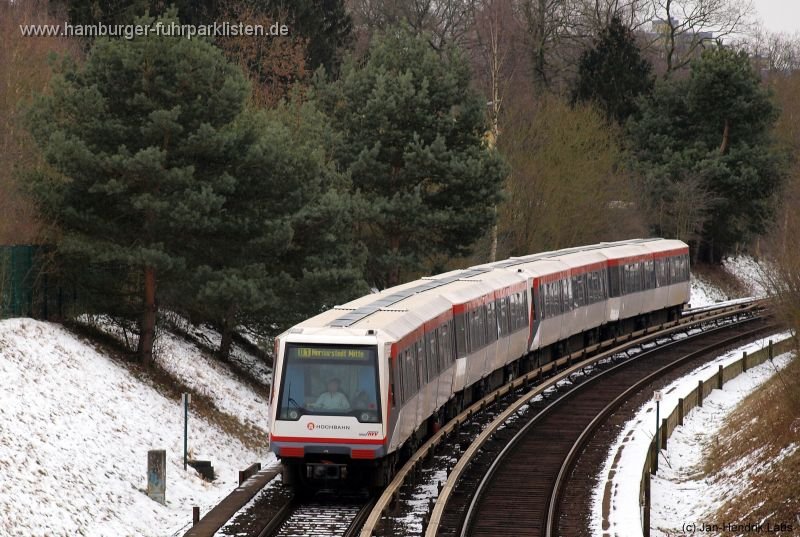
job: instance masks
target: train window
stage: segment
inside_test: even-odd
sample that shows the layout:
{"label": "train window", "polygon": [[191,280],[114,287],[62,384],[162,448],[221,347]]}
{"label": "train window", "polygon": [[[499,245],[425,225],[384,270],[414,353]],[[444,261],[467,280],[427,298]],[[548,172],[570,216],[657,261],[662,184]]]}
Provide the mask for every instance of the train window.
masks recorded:
{"label": "train window", "polygon": [[466,336],[465,317],[463,313],[455,316],[455,349],[457,357],[464,357],[467,353]]}
{"label": "train window", "polygon": [[421,389],[428,381],[428,360],[429,358],[426,352],[425,346],[425,335],[423,335],[421,339],[417,340],[416,344],[417,368],[417,390]]}
{"label": "train window", "polygon": [[565,278],[560,280],[561,292],[561,312],[566,313],[572,310],[573,302],[573,296],[571,284],[569,278]]}
{"label": "train window", "polygon": [[654,262],[652,259],[646,261],[643,263],[644,277],[644,289],[653,289],[655,286],[655,269]]}
{"label": "train window", "polygon": [[424,360],[424,351],[420,352],[419,348],[420,342],[419,339],[414,345],[411,354],[414,358],[413,365],[413,377],[412,381],[414,388],[414,393],[418,392],[422,385],[422,381]]}
{"label": "train window", "polygon": [[609,297],[617,297],[621,296],[621,265],[617,265],[608,267],[607,274]]}
{"label": "train window", "polygon": [[669,266],[670,282],[675,283],[679,281],[678,274],[677,257],[671,257],[669,260]]}
{"label": "train window", "polygon": [[501,337],[505,336],[508,332],[508,328],[507,323],[506,314],[504,306],[504,298],[496,299],[495,305],[497,322],[498,326],[499,333]]}
{"label": "train window", "polygon": [[407,348],[403,353],[403,361],[401,373],[403,376],[403,402],[408,401],[411,397],[412,392],[411,387],[411,370],[413,366],[410,353]]}
{"label": "train window", "polygon": [[402,350],[395,359],[394,362],[394,368],[393,366],[395,384],[393,392],[395,394],[395,398],[401,405],[404,401],[402,391],[402,377],[401,373],[402,363]]}
{"label": "train window", "polygon": [[486,338],[486,306],[482,305],[476,310],[477,316],[478,328],[479,344],[480,348],[484,347],[487,343]]}
{"label": "train window", "polygon": [[495,341],[498,339],[498,330],[495,306],[495,302],[491,301],[486,304],[487,320],[486,324],[487,328],[487,333],[489,343]]}
{"label": "train window", "polygon": [[437,358],[436,353],[436,330],[432,330],[424,336],[426,344],[426,368],[424,378],[424,382],[427,383],[431,381],[435,376],[435,366]]}
{"label": "train window", "polygon": [[445,370],[449,362],[448,344],[449,338],[449,333],[448,329],[449,321],[442,324],[438,330],[438,354],[437,352],[438,360],[438,369],[440,372]]}
{"label": "train window", "polygon": [[467,354],[472,354],[478,347],[478,346],[475,334],[475,310],[471,310],[467,312]]}
{"label": "train window", "polygon": [[528,308],[527,293],[523,292],[519,295],[521,295],[522,304],[521,319],[521,323],[520,328],[528,328],[529,324],[528,314],[529,310]]}
{"label": "train window", "polygon": [[573,304],[573,308],[577,308],[585,306],[586,302],[586,297],[585,274],[579,274],[572,277]]}
{"label": "train window", "polygon": [[668,281],[667,276],[665,260],[664,258],[660,258],[655,260],[655,287],[658,288],[668,285]]}
{"label": "train window", "polygon": [[288,343],[286,347],[280,389],[278,419],[295,420],[304,414],[325,415],[355,415],[359,418],[367,410],[372,416],[369,421],[380,420],[380,404],[377,379],[377,349],[373,346],[309,345]]}
{"label": "train window", "polygon": [[602,298],[602,271],[595,271],[591,273],[592,285],[593,296],[591,300],[591,303],[599,302]]}

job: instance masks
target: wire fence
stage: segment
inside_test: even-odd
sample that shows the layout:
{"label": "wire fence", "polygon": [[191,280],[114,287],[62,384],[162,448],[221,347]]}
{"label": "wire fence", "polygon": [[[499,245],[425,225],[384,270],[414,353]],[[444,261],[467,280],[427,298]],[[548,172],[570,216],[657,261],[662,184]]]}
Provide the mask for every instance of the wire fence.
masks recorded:
{"label": "wire fence", "polygon": [[59,319],[64,317],[65,304],[74,302],[74,293],[67,293],[56,276],[50,273],[48,259],[51,249],[46,246],[36,245],[0,245],[0,318],[19,317],[32,317],[42,319]]}

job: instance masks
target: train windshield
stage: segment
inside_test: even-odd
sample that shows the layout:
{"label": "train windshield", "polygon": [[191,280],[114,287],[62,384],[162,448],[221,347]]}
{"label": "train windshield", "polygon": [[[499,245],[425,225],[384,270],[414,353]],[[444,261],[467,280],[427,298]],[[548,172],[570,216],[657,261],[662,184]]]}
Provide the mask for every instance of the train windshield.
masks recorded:
{"label": "train windshield", "polygon": [[297,420],[303,415],[352,415],[362,422],[380,422],[380,402],[378,386],[377,351],[376,346],[334,346],[287,344],[285,354],[278,413],[278,420]]}

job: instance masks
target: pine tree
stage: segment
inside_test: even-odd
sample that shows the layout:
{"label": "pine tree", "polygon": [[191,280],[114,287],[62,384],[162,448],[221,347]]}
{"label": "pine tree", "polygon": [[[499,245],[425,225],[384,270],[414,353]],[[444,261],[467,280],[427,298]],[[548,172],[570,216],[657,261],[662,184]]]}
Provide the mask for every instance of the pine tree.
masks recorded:
{"label": "pine tree", "polygon": [[423,37],[415,37],[403,30],[396,30],[374,41],[364,62],[360,64],[351,57],[343,66],[340,80],[326,84],[318,82],[318,97],[340,137],[334,155],[341,168],[349,172],[355,189],[363,198],[369,210],[357,228],[368,249],[367,276],[370,283],[380,286],[391,286],[424,270],[426,262],[438,254],[457,256],[468,254],[475,241],[485,233],[495,221],[494,207],[501,197],[501,183],[508,169],[497,153],[486,145],[485,101],[470,90],[470,71],[455,50],[445,50],[441,56],[432,49]]}
{"label": "pine tree", "polygon": [[250,148],[233,163],[232,170],[237,180],[234,195],[229,196],[222,209],[226,217],[213,235],[203,238],[203,247],[194,250],[198,256],[191,264],[199,267],[178,291],[177,301],[190,302],[189,309],[193,320],[211,322],[222,334],[219,355],[226,359],[230,353],[233,331],[239,323],[253,326],[263,333],[273,334],[338,303],[345,302],[368,291],[363,279],[364,251],[353,237],[351,221],[358,209],[349,196],[349,182],[334,170],[326,151],[330,130],[324,118],[308,103],[300,103],[295,100],[271,112],[255,111],[239,119],[237,128],[249,135],[243,140]]}
{"label": "pine tree", "polygon": [[[692,65],[689,78],[684,80],[673,79],[658,82],[651,98],[641,101],[641,117],[630,123],[628,136],[635,164],[645,179],[645,185],[656,213],[678,214],[693,211],[701,221],[689,226],[698,229],[698,251],[705,260],[716,262],[732,251],[735,246],[766,230],[773,213],[774,196],[780,186],[785,167],[783,157],[775,150],[771,138],[771,129],[777,117],[777,111],[745,53],[721,48],[709,49]],[[663,228],[656,224],[655,232],[665,234]],[[688,193],[685,185],[695,185]],[[702,206],[698,206],[698,198],[703,200]]]}
{"label": "pine tree", "polygon": [[614,17],[602,31],[591,48],[584,51],[580,58],[578,78],[572,92],[572,102],[595,102],[605,113],[607,118],[622,124],[636,111],[636,101],[642,95],[647,95],[652,91],[653,83],[650,63],[642,57],[632,32],[622,24],[618,17]]}
{"label": "pine tree", "polygon": [[275,18],[288,17],[287,23],[293,36],[298,36],[307,39],[307,67],[312,71],[322,67],[329,73],[337,74],[343,50],[351,43],[353,28],[352,20],[343,0],[254,0],[253,6]]}
{"label": "pine tree", "polygon": [[[319,136],[302,143],[283,119],[246,109],[248,86],[241,70],[226,61],[220,50],[204,40],[152,36],[131,40],[97,39],[84,67],[67,66],[53,85],[52,95],[40,97],[28,115],[32,132],[54,173],[37,173],[33,191],[44,214],[57,225],[59,252],[74,270],[84,266],[84,289],[94,297],[112,297],[131,301],[121,314],[136,313],[140,328],[139,353],[145,364],[151,360],[157,310],[160,305],[182,312],[196,313],[220,326],[229,342],[231,330],[241,318],[275,315],[284,308],[280,300],[296,291],[306,275],[304,255],[312,255],[308,237],[298,240],[297,230],[311,228],[310,234],[323,234],[319,223],[305,223],[309,206],[337,215],[330,205],[350,203],[336,196],[349,189],[331,169]],[[303,307],[312,307],[362,288],[358,253],[342,233],[341,242],[328,237],[320,252],[330,274],[318,285],[339,285]],[[329,235],[343,229],[343,218],[331,218]],[[98,300],[100,307],[113,307],[114,300]],[[314,258],[309,274],[322,271]],[[161,19],[167,25],[175,18]]]}

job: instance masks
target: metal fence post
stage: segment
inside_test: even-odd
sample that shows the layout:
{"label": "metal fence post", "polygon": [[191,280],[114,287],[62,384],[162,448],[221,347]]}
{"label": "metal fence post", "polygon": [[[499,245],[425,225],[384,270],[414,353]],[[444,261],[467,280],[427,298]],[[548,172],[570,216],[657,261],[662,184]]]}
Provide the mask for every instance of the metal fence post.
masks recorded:
{"label": "metal fence post", "polygon": [[719,390],[723,389],[723,365],[719,363],[717,378],[718,376],[717,382],[717,386]]}
{"label": "metal fence post", "polygon": [[186,393],[182,394],[182,399],[184,414],[184,425],[183,460],[184,470],[188,469],[187,468],[188,460],[188,407],[191,400],[191,394]]}

